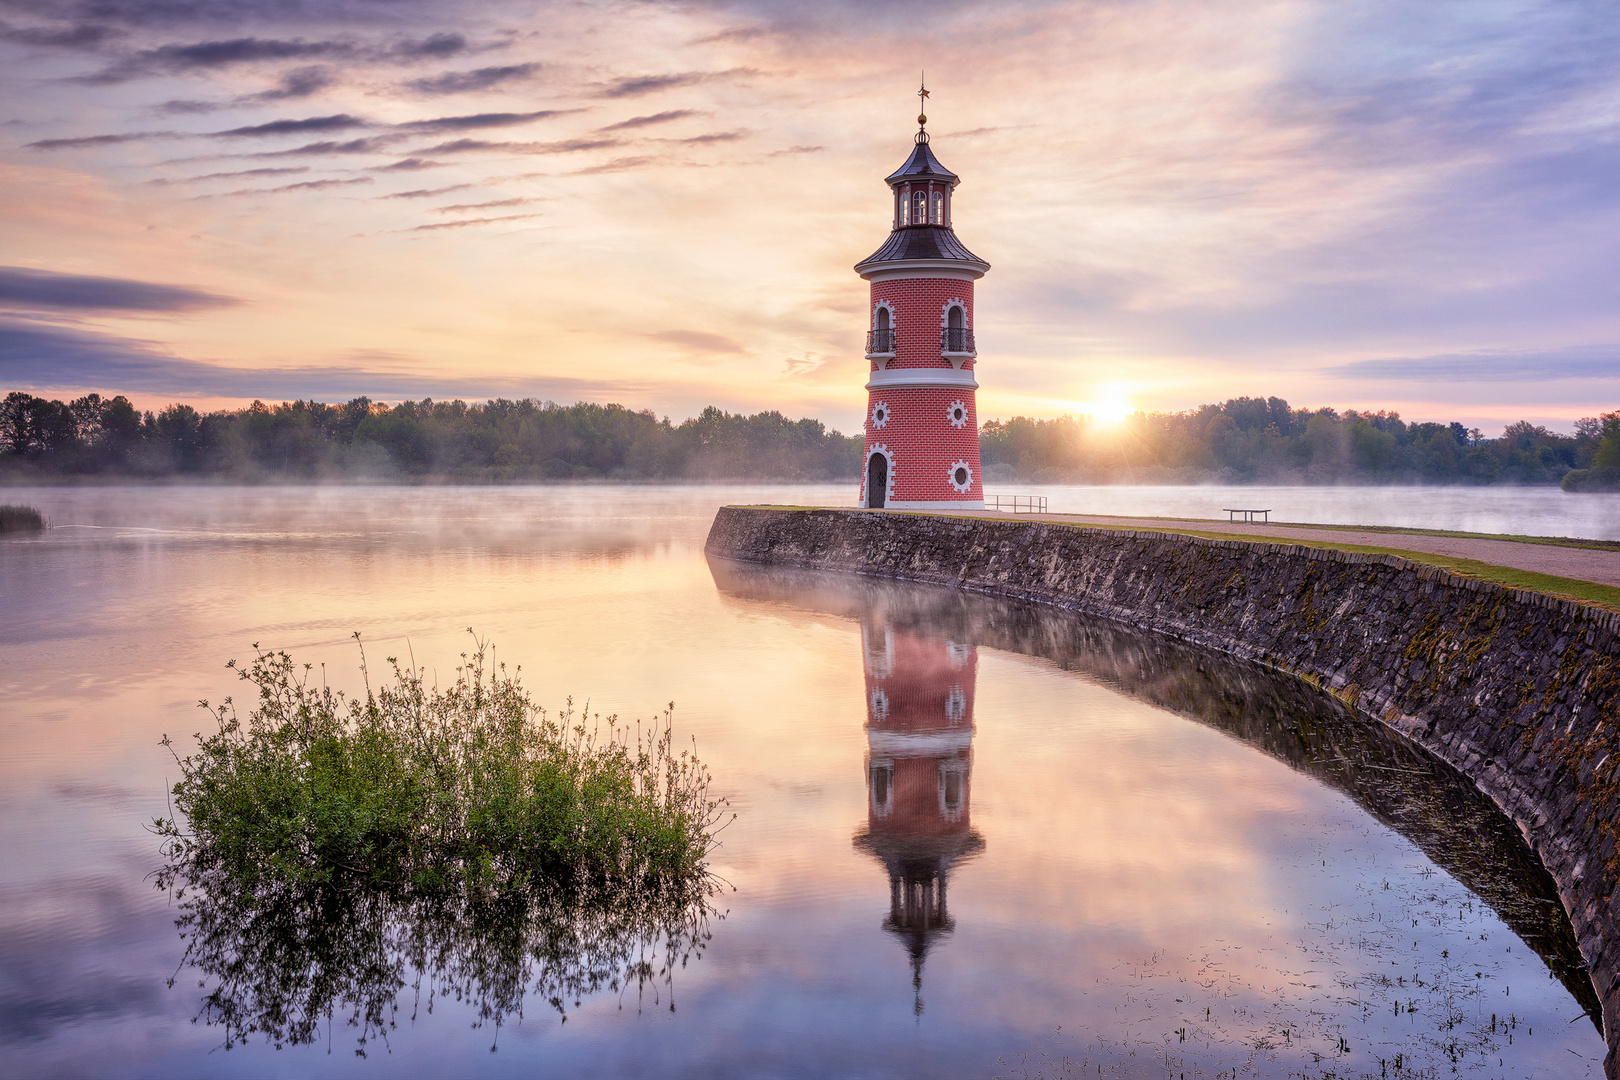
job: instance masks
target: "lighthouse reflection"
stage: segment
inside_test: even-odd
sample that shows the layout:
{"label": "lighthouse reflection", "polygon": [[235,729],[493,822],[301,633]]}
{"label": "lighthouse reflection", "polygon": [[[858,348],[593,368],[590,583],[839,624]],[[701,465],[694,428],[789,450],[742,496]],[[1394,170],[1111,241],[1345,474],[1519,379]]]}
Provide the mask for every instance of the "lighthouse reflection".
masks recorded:
{"label": "lighthouse reflection", "polygon": [[983,849],[984,841],[971,827],[971,782],[974,693],[978,660],[977,647],[895,626],[881,610],[867,612],[861,622],[866,709],[868,819],[853,843],[882,863],[889,877],[890,909],[882,927],[899,939],[909,955],[913,974],[914,1012],[923,1013],[922,974],[928,950],[955,927],[948,906],[948,881],[953,868]]}

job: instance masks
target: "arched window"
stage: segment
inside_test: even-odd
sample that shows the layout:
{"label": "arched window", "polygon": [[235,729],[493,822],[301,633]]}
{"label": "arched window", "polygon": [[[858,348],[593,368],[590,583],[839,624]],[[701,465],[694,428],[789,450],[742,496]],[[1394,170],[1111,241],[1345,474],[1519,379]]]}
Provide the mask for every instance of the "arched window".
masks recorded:
{"label": "arched window", "polygon": [[953,304],[946,312],[946,323],[942,333],[942,351],[949,354],[963,355],[973,353],[974,349],[971,336],[965,325],[965,311],[962,306]]}
{"label": "arched window", "polygon": [[944,210],[944,192],[936,189],[932,194],[932,202],[929,221],[933,224],[944,224],[943,214]]}
{"label": "arched window", "polygon": [[874,815],[880,818],[887,816],[892,809],[894,782],[894,765],[891,760],[875,761],[871,764],[869,781],[871,805]]}
{"label": "arched window", "polygon": [[913,222],[917,224],[927,223],[928,203],[928,193],[924,190],[918,190],[913,193],[912,199],[913,209]]}
{"label": "arched window", "polygon": [[894,355],[896,349],[891,310],[887,303],[878,305],[873,316],[872,329],[867,336],[867,358],[878,359]]}

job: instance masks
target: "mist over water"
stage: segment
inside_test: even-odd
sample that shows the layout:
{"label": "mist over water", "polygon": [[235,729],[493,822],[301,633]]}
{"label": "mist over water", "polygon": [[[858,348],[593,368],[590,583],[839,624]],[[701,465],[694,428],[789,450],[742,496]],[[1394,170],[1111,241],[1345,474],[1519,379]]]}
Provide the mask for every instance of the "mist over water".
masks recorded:
{"label": "mist over water", "polygon": [[1226,519],[1226,508],[1270,508],[1272,522],[1389,526],[1517,535],[1620,540],[1620,496],[1609,494],[1567,494],[1555,488],[1499,487],[1365,487],[1192,485],[1188,486],[1090,486],[989,484],[985,494],[1046,494],[1051,512]]}
{"label": "mist over water", "polygon": [[[0,543],[0,889],[0,1072],[124,1075],[521,1073],[527,1075],[1062,1075],[1064,1059],[1107,1077],[1242,1067],[1254,1076],[1380,1075],[1380,1060],[1482,1075],[1601,1075],[1602,1050],[1542,879],[1512,846],[1512,829],[1402,746],[1361,733],[1324,701],[1258,672],[1062,616],[941,592],[710,567],[700,549],[721,503],[851,504],[850,485],[806,488],[95,488],[28,491],[56,528]],[[420,994],[407,980],[393,1024],[359,1056],[343,1017],[311,1045],[279,1050],[251,1038],[226,1052],[219,1027],[197,1021],[209,973],[184,966],[175,905],[148,880],[162,860],[142,823],[163,814],[177,769],[157,742],[166,731],[180,743],[208,722],[194,702],[241,692],[224,661],[249,656],[251,643],[287,649],[335,686],[362,689],[351,631],[361,631],[373,666],[394,654],[450,677],[470,628],[491,639],[541,702],[647,721],[673,700],[678,735],[691,736],[738,814],[712,864],[726,883],[707,947],[654,993],[586,992],[564,1022],[534,994],[498,1031],[476,1027],[472,1006],[428,993],[440,973],[425,959]],[[1269,490],[1276,520],[1362,521],[1419,493],[1403,490],[1052,488],[1053,509],[1198,517]],[[1606,503],[1546,492],[1468,491],[1475,509],[1431,499],[1430,527],[1616,536]],[[1589,507],[1584,529],[1508,527],[1515,514],[1548,521],[1559,499]]]}

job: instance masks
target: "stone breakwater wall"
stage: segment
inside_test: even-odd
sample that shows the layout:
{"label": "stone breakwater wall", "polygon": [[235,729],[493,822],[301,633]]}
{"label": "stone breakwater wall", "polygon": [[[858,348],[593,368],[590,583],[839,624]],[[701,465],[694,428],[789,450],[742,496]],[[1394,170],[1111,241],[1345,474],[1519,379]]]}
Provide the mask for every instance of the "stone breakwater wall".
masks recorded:
{"label": "stone breakwater wall", "polygon": [[1555,880],[1603,1009],[1608,1077],[1620,1076],[1620,684],[1620,614],[1590,605],[1488,583],[1391,556],[1143,531],[887,512],[726,507],[716,517],[705,549],[711,555],[750,563],[870,575],[943,585],[1047,604],[1115,621],[1285,671],[1331,694],[1367,719],[1385,725],[1464,773],[1516,823]]}

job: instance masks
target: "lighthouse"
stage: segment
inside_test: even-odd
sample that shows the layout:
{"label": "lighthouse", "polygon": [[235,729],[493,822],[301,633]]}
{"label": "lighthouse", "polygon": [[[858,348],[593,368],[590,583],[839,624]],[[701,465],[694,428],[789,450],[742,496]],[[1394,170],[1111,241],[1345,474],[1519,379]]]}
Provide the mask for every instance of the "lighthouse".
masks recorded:
{"label": "lighthouse", "polygon": [[[957,239],[953,227],[953,194],[960,178],[943,166],[932,151],[924,113],[920,113],[912,151],[902,166],[885,179],[893,194],[893,227],[884,245],[854,268],[871,285],[866,357],[870,363],[860,506],[868,508],[923,509],[984,508],[975,396],[974,284],[990,267]],[[924,86],[917,94],[925,106],[928,92]]]}
{"label": "lighthouse", "polygon": [[952,870],[981,851],[986,844],[970,823],[970,791],[977,647],[899,628],[880,611],[873,611],[861,623],[866,696],[868,822],[853,843],[882,862],[889,878],[890,911],[882,926],[903,942],[913,973],[914,1012],[922,1014],[922,970],[930,947],[956,927],[947,905],[947,883]]}

